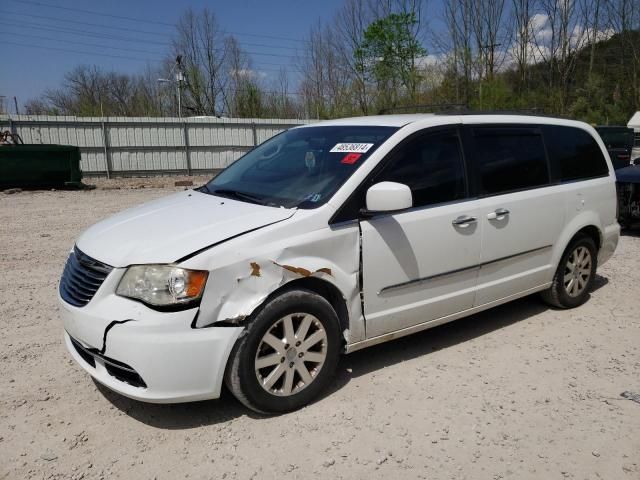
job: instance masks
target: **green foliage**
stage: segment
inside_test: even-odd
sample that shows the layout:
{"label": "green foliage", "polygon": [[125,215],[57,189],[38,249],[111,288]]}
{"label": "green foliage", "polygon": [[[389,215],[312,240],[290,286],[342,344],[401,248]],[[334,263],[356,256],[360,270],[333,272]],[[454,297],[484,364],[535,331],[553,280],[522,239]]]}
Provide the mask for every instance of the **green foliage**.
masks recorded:
{"label": "green foliage", "polygon": [[236,110],[233,114],[239,117],[252,118],[257,118],[262,117],[262,93],[259,87],[253,82],[249,81],[245,81],[236,93],[235,102],[236,100]]}
{"label": "green foliage", "polygon": [[482,110],[511,110],[516,108],[517,100],[510,87],[504,79],[500,77],[495,77],[492,79],[485,79],[477,84],[477,97],[472,101],[470,106],[475,109]]}
{"label": "green foliage", "polygon": [[630,116],[625,113],[623,105],[620,99],[620,90],[619,85],[610,83],[606,78],[598,74],[593,74],[582,87],[577,88],[575,94],[575,99],[570,108],[570,115],[593,124],[626,124]]}
{"label": "green foliage", "polygon": [[[529,65],[526,85],[522,85],[515,67],[497,73],[492,80],[484,79],[481,83],[476,79],[470,80],[468,108],[479,110],[515,110],[567,116],[593,124],[626,124],[635,111],[640,110],[640,85],[638,60],[634,55],[640,54],[640,31],[625,31],[595,45],[593,63],[591,59],[591,45],[587,46],[576,53],[576,57],[571,59],[575,62],[565,96],[567,106],[563,109],[563,89],[554,78],[549,77],[550,65],[545,62]],[[440,84],[423,103],[454,103],[459,96],[463,79],[448,71]]]}
{"label": "green foliage", "polygon": [[355,63],[368,80],[376,83],[379,99],[380,107],[394,106],[402,91],[410,96],[414,96],[419,79],[419,73],[415,63],[417,58],[426,55],[426,51],[418,42],[412,33],[412,28],[417,24],[416,13],[393,13],[385,17],[375,21],[368,26],[364,33],[364,38],[360,45],[354,50]]}

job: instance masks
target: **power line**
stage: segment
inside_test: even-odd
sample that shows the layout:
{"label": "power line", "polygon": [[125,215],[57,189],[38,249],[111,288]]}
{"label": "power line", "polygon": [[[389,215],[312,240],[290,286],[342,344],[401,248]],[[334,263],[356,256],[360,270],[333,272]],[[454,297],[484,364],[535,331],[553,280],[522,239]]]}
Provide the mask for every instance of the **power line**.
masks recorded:
{"label": "power line", "polygon": [[[107,29],[129,32],[141,33],[142,34],[159,36],[166,38],[172,34],[166,33],[148,31],[136,29],[129,27],[122,27],[105,25],[96,23],[92,23],[61,18],[39,15],[19,13],[5,10],[2,14],[7,14],[31,18],[31,17],[41,19],[87,26],[92,26]],[[251,43],[242,41],[241,43],[244,45],[260,47],[284,49],[298,51],[297,47],[293,47],[280,45],[272,45],[257,43]],[[69,28],[52,25],[51,28]],[[33,24],[36,25],[43,25],[41,24]]]}
{"label": "power line", "polygon": [[67,23],[78,24],[88,26],[93,26],[108,29],[131,32],[132,31],[143,34],[161,36],[166,38],[169,33],[167,32],[157,32],[135,29],[135,30],[130,27],[121,27],[87,22],[54,17],[32,14],[28,14],[4,10],[3,15],[7,14],[31,18],[37,18],[45,20],[50,20]]}
{"label": "power line", "polygon": [[8,34],[12,36],[18,36],[33,39],[58,42],[76,45],[83,45],[89,47],[94,47],[126,51],[156,55],[165,55],[167,52],[162,52],[136,49],[127,47],[119,47],[101,44],[90,43],[68,40],[54,38],[42,36],[8,32],[0,32],[0,34]]}
{"label": "power line", "polygon": [[[94,15],[123,20],[166,26],[175,27],[175,25],[170,23],[155,20],[151,20],[144,18],[140,18],[116,15],[76,8],[65,7],[32,0],[10,0],[16,3],[33,5],[38,6],[75,12],[79,12],[87,14]],[[235,32],[226,30],[225,33],[257,37],[281,40],[294,41],[299,42],[304,40],[296,38],[275,36],[258,34],[243,32]]]}
{"label": "power line", "polygon": [[[17,25],[14,23],[0,21],[0,24],[6,25],[12,27],[16,26],[25,28],[42,30],[79,36],[80,35],[97,38],[101,38],[118,41],[144,43],[152,45],[158,45],[172,47],[171,43],[125,37],[116,36],[108,34],[95,33],[91,31],[75,29],[63,27],[52,27],[44,24],[29,22],[22,22]],[[283,54],[249,51],[244,52],[253,55],[286,58],[293,60],[297,60],[297,56]],[[221,49],[211,49],[219,52],[224,51]]]}
{"label": "power line", "polygon": [[[110,45],[96,44],[71,40],[53,38],[36,35],[11,32],[0,32],[0,35],[4,34],[14,36],[19,36],[32,39],[38,39],[48,41],[52,41],[83,46],[88,46],[126,51],[131,51],[139,53],[146,53],[154,55],[165,55],[168,53],[166,52],[155,51],[136,49],[129,47],[118,47]],[[266,61],[258,60],[255,62],[263,65],[267,65],[281,67],[289,66],[287,64],[270,62]],[[278,71],[277,69],[272,71]],[[1,20],[0,24],[2,24]]]}
{"label": "power line", "polygon": [[[102,54],[98,53],[74,50],[52,47],[48,47],[24,44],[8,41],[3,41],[3,44],[17,46],[50,50],[83,54],[103,56],[113,58],[132,60],[147,61],[150,63],[160,63],[157,61],[150,60],[134,57],[122,56],[118,55]],[[302,92],[284,92],[264,90],[259,91],[266,94],[285,95],[304,95]],[[235,92],[243,92],[247,90],[239,89],[227,88],[224,90]]]}
{"label": "power line", "polygon": [[[58,47],[47,46],[27,44],[3,40],[1,44],[30,48],[49,50],[87,55],[121,59],[151,63],[155,63],[160,64],[165,62],[165,60],[155,60],[147,58],[135,57],[96,52],[84,51]],[[281,70],[277,69],[273,69],[258,67],[253,68],[248,68],[245,70],[257,71],[255,72],[267,71],[280,73]],[[286,73],[299,73],[291,70],[285,70]],[[0,35],[4,33],[0,31]],[[86,44],[87,46],[91,46],[90,44]],[[105,47],[109,49],[113,47]],[[271,64],[276,66],[279,64]],[[130,48],[129,51],[133,51]]]}
{"label": "power line", "polygon": [[128,42],[135,42],[155,45],[170,46],[170,43],[144,39],[139,39],[128,37],[115,36],[110,34],[64,27],[57,27],[39,23],[29,22],[22,22],[18,23],[12,22],[0,21],[0,23],[9,26],[43,30],[73,35],[79,35]]}
{"label": "power line", "polygon": [[174,25],[170,23],[154,20],[131,17],[110,14],[77,8],[73,8],[49,4],[41,2],[29,0],[11,0],[16,3],[21,4],[35,5],[35,6],[51,8],[73,12],[77,12],[94,15],[97,15],[110,18],[122,20],[127,20],[151,24],[173,27]]}
{"label": "power line", "polygon": [[5,45],[10,45],[24,47],[59,51],[73,53],[83,54],[95,56],[99,56],[122,59],[142,61],[153,63],[159,63],[162,61],[155,60],[151,60],[137,57],[133,57],[118,55],[114,55],[110,54],[93,52],[81,51],[69,49],[46,46],[31,45],[8,41],[3,41],[2,44]]}

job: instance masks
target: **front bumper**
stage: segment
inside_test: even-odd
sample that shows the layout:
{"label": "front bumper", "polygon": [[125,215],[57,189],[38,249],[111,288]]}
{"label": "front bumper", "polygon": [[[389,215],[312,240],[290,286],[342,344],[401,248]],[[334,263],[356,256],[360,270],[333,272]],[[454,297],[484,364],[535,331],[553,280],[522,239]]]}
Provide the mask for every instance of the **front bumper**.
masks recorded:
{"label": "front bumper", "polygon": [[100,290],[89,304],[80,308],[74,307],[59,299],[65,332],[65,343],[73,358],[97,381],[118,393],[137,400],[155,403],[173,403],[219,398],[226,364],[231,350],[243,327],[214,327],[198,329],[190,328],[198,308],[179,312],[157,312],[138,303],[112,294],[100,295]]}

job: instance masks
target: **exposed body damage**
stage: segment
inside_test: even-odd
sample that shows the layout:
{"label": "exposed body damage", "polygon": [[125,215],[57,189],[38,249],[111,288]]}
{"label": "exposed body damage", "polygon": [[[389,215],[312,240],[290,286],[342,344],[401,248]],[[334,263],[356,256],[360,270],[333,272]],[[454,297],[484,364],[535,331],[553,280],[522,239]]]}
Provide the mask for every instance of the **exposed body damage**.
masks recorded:
{"label": "exposed body damage", "polygon": [[[359,284],[359,231],[356,223],[332,229],[327,226],[313,231],[306,231],[313,226],[306,211],[298,211],[286,225],[288,233],[295,227],[296,233],[283,240],[280,234],[283,224],[272,225],[253,233],[250,239],[241,236],[185,262],[184,267],[207,269],[211,271],[195,327],[215,326],[217,322],[233,325],[242,325],[248,316],[275,291],[292,282],[313,278],[333,285],[340,293],[348,314],[342,329],[347,343],[364,339],[365,331],[361,308]],[[256,242],[256,236],[262,237]]]}

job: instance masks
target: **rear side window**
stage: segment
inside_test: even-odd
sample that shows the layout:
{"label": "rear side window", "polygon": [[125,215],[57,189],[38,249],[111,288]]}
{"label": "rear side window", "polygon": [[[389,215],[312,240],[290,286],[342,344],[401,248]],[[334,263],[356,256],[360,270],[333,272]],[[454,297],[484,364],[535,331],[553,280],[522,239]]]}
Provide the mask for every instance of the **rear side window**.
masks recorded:
{"label": "rear side window", "polygon": [[560,126],[544,126],[544,132],[546,145],[551,161],[556,167],[561,181],[568,181],[591,178],[608,175],[608,167],[601,149],[595,139],[587,132],[579,128]]}
{"label": "rear side window", "polygon": [[538,187],[549,183],[549,171],[543,142],[541,134],[537,128],[523,128],[482,127],[473,129],[476,151],[475,155],[480,194],[489,195]]}

